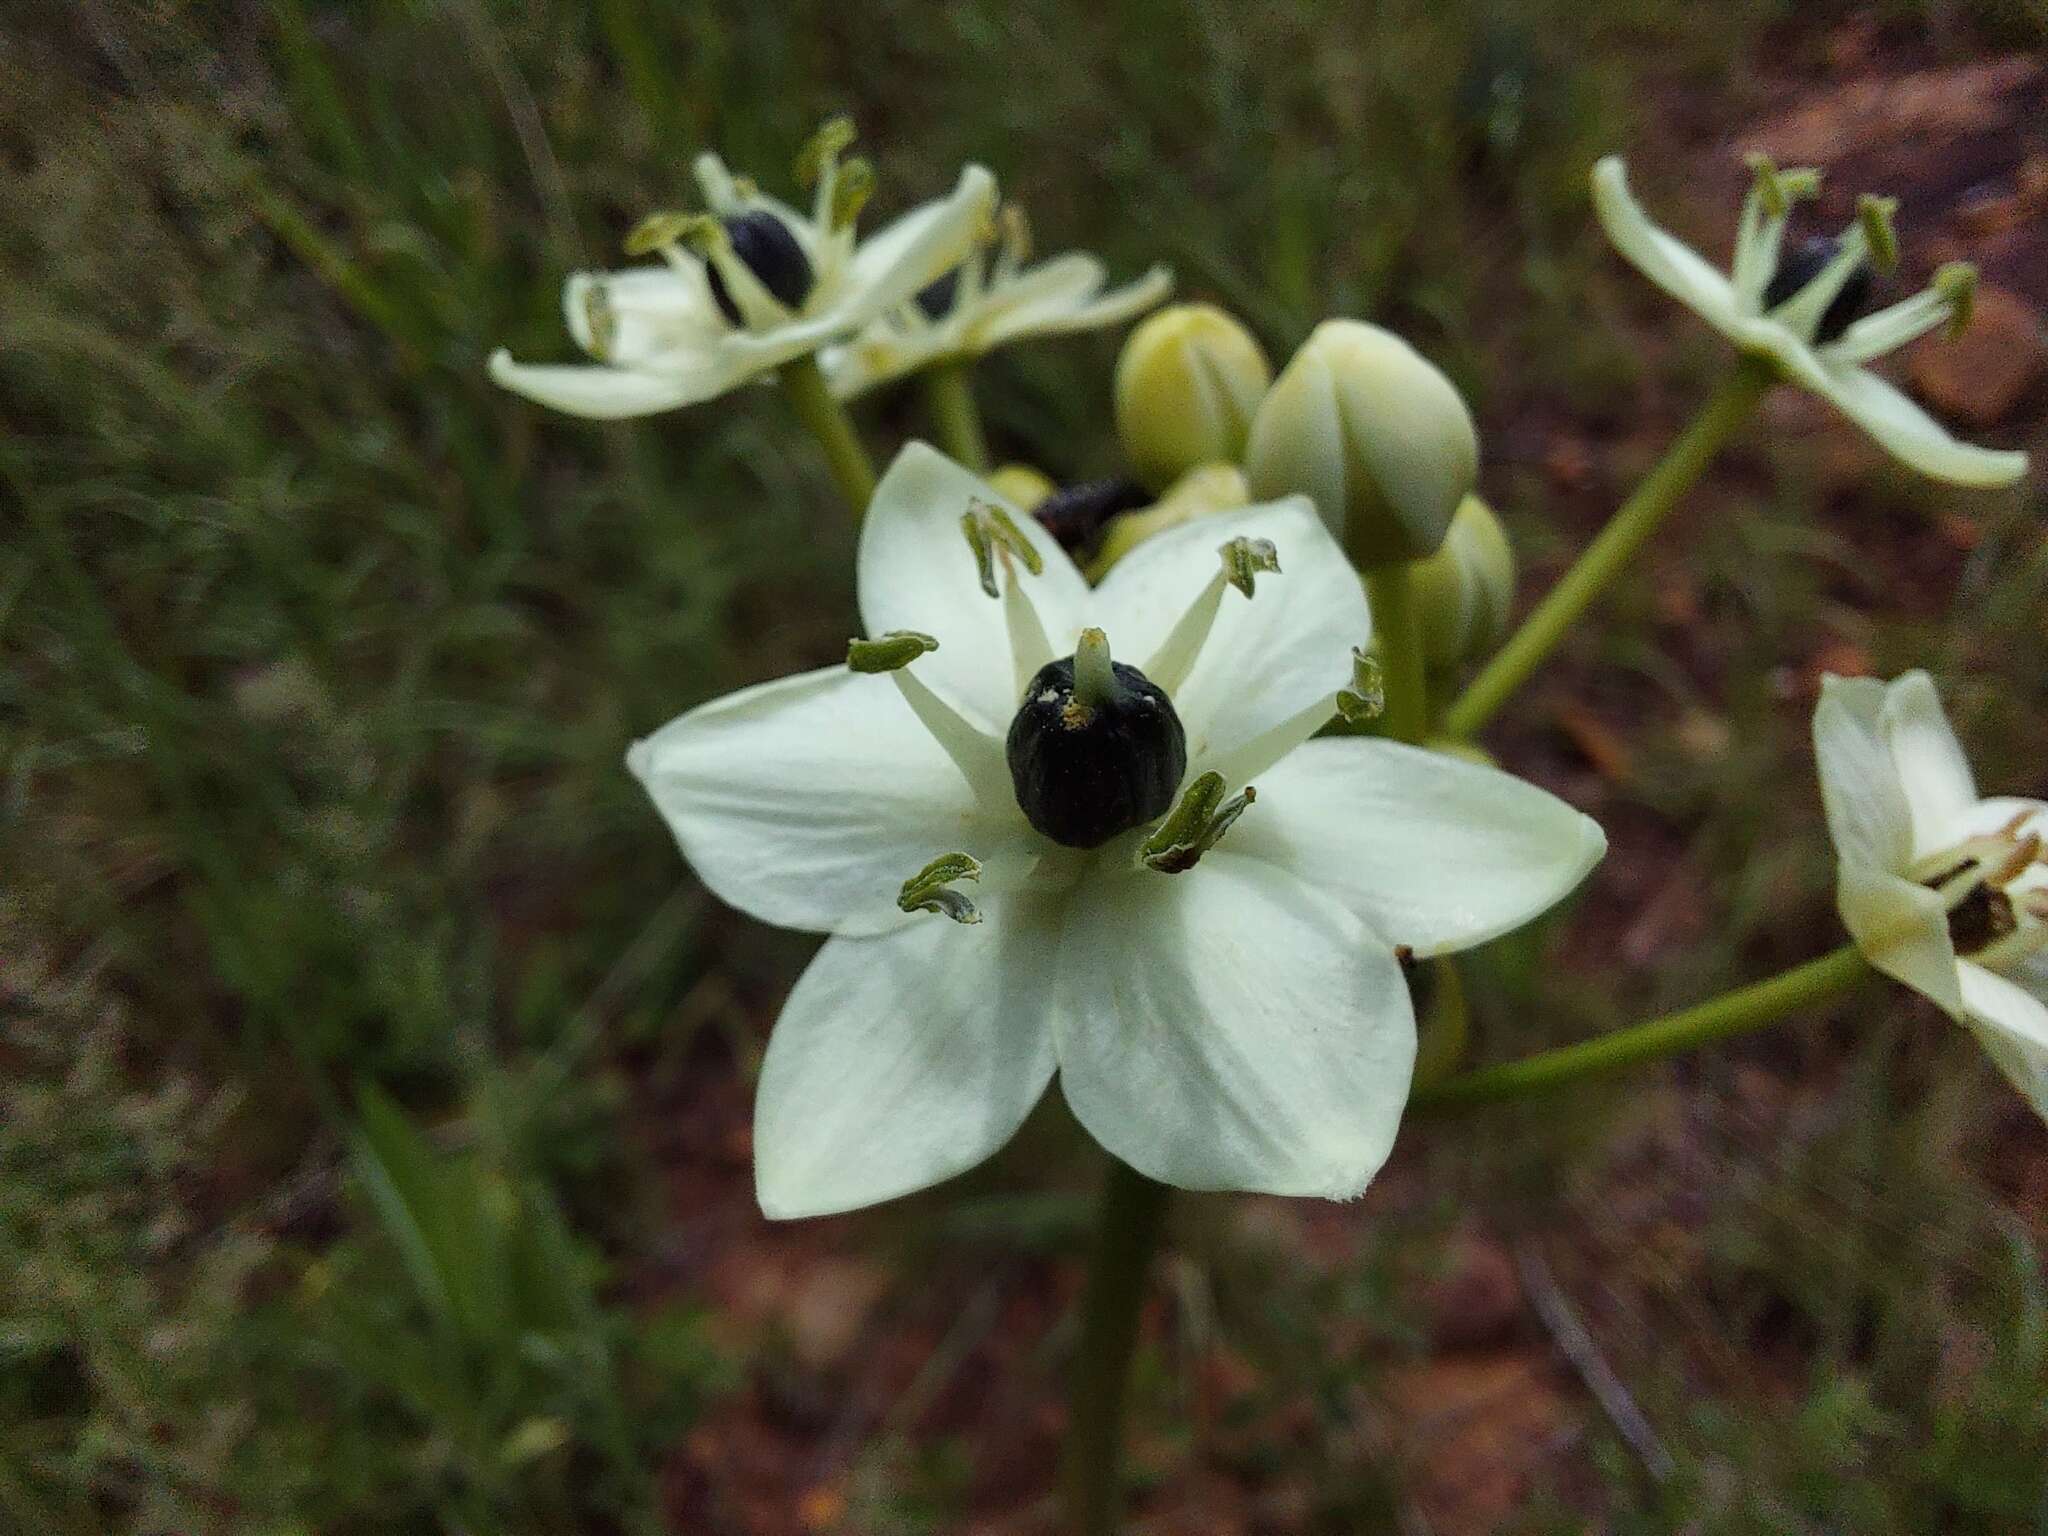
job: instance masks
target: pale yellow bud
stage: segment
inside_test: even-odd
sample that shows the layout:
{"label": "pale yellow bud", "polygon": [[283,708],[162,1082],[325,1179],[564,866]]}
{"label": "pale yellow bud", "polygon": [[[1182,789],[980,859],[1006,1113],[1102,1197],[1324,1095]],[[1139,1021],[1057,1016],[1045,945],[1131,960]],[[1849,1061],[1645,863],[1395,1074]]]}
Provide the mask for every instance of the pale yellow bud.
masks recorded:
{"label": "pale yellow bud", "polygon": [[1158,311],[1132,332],[1119,355],[1113,392],[1117,430],[1138,479],[1157,492],[1186,472],[1207,462],[1241,460],[1252,416],[1272,379],[1271,368],[1255,337],[1232,316],[1212,304],[1180,304]]}
{"label": "pale yellow bud", "polygon": [[1446,666],[1490,652],[1506,635],[1516,580],[1516,559],[1498,516],[1476,495],[1468,495],[1460,504],[1441,547],[1434,554],[1416,563],[1411,574],[1426,657],[1432,665]]}
{"label": "pale yellow bud", "polygon": [[1084,572],[1091,581],[1100,581],[1117,562],[1146,539],[1194,518],[1248,505],[1250,501],[1243,474],[1234,464],[1216,463],[1197,466],[1176,480],[1154,505],[1119,515],[1106,526],[1099,550]]}
{"label": "pale yellow bud", "polygon": [[1009,463],[996,468],[988,477],[988,484],[996,493],[1016,507],[1029,512],[1056,489],[1052,480],[1036,468],[1022,463]]}
{"label": "pale yellow bud", "polygon": [[1244,464],[1253,496],[1261,501],[1296,492],[1306,494],[1361,568],[1418,559],[1438,549],[1460,502],[1477,483],[1477,441],[1472,416],[1450,380],[1399,337],[1375,325],[1336,319],[1318,325],[1265,396],[1252,425]]}

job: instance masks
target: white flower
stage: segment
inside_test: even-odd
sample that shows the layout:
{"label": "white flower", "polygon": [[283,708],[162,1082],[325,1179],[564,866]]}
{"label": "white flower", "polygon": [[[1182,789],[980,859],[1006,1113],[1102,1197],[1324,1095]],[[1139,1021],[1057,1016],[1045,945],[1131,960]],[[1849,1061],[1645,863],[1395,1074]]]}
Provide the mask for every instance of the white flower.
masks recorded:
{"label": "white flower", "polygon": [[1979,799],[1974,778],[1926,673],[1915,670],[1887,685],[1873,679],[1826,677],[1813,728],[1822,792],[1839,862],[1837,905],[1849,932],[1871,965],[1924,995],[1974,1032],[1996,1064],[2044,1118],[2048,1116],[2048,870],[2042,862],[2043,835],[2048,835],[2048,803],[2022,798]]}
{"label": "white flower", "polygon": [[[1370,626],[1358,578],[1306,500],[1297,498],[1182,524],[1137,547],[1094,589],[1044,531],[950,459],[912,443],[884,477],[862,528],[857,573],[864,640],[841,665],[754,687],[691,712],[635,746],[628,757],[700,877],[724,899],[768,923],[832,934],[784,1005],[762,1066],[755,1123],[758,1198],[771,1217],[824,1214],[885,1200],[962,1172],[1003,1145],[1058,1071],[1067,1103],[1099,1142],[1143,1173],[1185,1187],[1348,1197],[1360,1193],[1389,1152],[1409,1085],[1416,1032],[1395,946],[1426,956],[1479,944],[1537,915],[1573,887],[1605,849],[1600,828],[1550,795],[1501,773],[1385,740],[1310,737],[1343,706]],[[1165,720],[1125,671],[1109,683],[1108,641],[1170,699],[1185,763],[1162,787],[1189,791],[1162,826],[1159,807],[1094,847],[1062,846],[1033,828],[1017,794],[1085,814],[1105,803],[1073,789],[1085,765],[1053,756],[1054,774],[1013,778],[1005,745],[1048,717],[1094,741],[1133,705],[1155,740]],[[1159,767],[1149,749],[1112,763],[1111,791]],[[1071,715],[1040,669],[1073,655]],[[1089,676],[1124,691],[1101,718],[1083,705]]]}
{"label": "white flower", "polygon": [[1988,450],[1959,442],[1896,388],[1861,366],[1938,327],[1967,325],[1975,271],[1961,262],[1941,268],[1927,290],[1836,330],[1830,312],[1873,259],[1888,268],[1894,261],[1889,201],[1865,196],[1855,221],[1809,276],[1780,257],[1792,204],[1818,191],[1818,174],[1810,170],[1778,171],[1760,156],[1751,158],[1756,180],[1741,213],[1730,274],[1726,274],[1651,221],[1629,193],[1622,161],[1610,155],[1592,173],[1596,214],[1616,248],[1653,283],[1690,308],[1746,352],[1770,357],[1785,378],[1831,401],[1888,451],[1916,470],[1936,479],[1974,486],[2006,485],[2026,473],[2025,454]]}
{"label": "white flower", "polygon": [[857,244],[853,226],[873,181],[865,161],[838,158],[853,136],[850,124],[828,123],[799,162],[801,175],[815,184],[808,216],[733,177],[716,154],[701,154],[694,169],[710,212],[706,215],[654,214],[627,241],[630,254],[660,253],[663,266],[573,275],[563,289],[568,330],[594,365],[517,364],[502,348],[489,361],[493,380],[538,402],[580,416],[610,419],[648,414],[708,400],[854,333],[959,263],[995,207],[995,180],[982,166],[968,166],[951,195],[923,204]]}
{"label": "white flower", "polygon": [[1119,324],[1163,301],[1172,288],[1172,273],[1158,265],[1134,281],[1106,292],[1107,272],[1096,256],[1070,251],[1027,268],[1029,237],[1019,209],[1008,207],[993,240],[978,240],[962,263],[864,329],[854,340],[827,350],[821,361],[833,394],[845,400],[939,362],[977,356],[1030,337],[1072,333]]}

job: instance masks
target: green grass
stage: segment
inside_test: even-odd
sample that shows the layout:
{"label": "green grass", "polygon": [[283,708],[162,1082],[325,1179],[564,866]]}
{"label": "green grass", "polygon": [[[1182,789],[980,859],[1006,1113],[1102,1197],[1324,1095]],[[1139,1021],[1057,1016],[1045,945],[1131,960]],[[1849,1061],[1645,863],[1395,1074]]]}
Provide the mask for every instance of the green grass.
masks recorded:
{"label": "green grass", "polygon": [[[1704,353],[1638,355],[1609,321],[1650,308],[1603,260],[1581,192],[1593,154],[1656,131],[1640,81],[1722,89],[1779,6],[1393,4],[1362,15],[1286,0],[1244,19],[1221,5],[664,7],[275,1],[238,7],[46,8],[0,44],[0,507],[0,870],[0,998],[0,1526],[54,1532],[650,1529],[657,1469],[686,1424],[738,1379],[690,1307],[647,1310],[624,1283],[661,1249],[665,1194],[633,1105],[645,1083],[748,1068],[752,1034],[806,947],[723,916],[688,877],[620,761],[627,742],[698,700],[835,655],[848,630],[850,537],[817,461],[767,393],[605,428],[545,415],[484,381],[488,351],[566,357],[556,296],[566,270],[609,262],[639,214],[683,197],[687,156],[706,144],[773,180],[822,114],[852,109],[882,170],[884,214],[987,159],[1048,247],[1097,248],[1121,274],[1171,261],[1186,292],[1236,307],[1281,355],[1324,313],[1371,314],[1403,329],[1470,391],[1482,424],[1555,399],[1588,426],[1626,423],[1648,372],[1681,398]],[[1597,1432],[1587,1454],[1619,1529],[1782,1529],[2015,1530],[2042,1516],[2040,1245],[1978,1171],[2006,1101],[1953,1033],[1889,1004],[1911,1027],[1793,1034],[1776,1059],[1846,1084],[1798,1125],[1720,1147],[1696,1222],[1702,1274],[1636,1280],[1661,1306],[1627,1363],[1685,1463],[1685,1494],[1658,1500]],[[1831,944],[1825,849],[1780,668],[1829,636],[1941,673],[1989,784],[2026,785],[2048,673],[2037,640],[2048,563],[2035,502],[1993,500],[1952,592],[1867,567],[1859,527],[1915,540],[1934,501],[1887,476],[1817,522],[1804,451],[1789,444],[1755,457],[1776,473],[1662,545],[1705,604],[1684,647],[1631,588],[1559,666],[1623,723],[1646,716],[1633,774],[1594,809],[1688,861],[1705,919],[1595,991],[1556,955],[1556,925],[1489,953],[1482,1045],[1499,1053],[1680,1002]],[[1515,1149],[1432,1133],[1426,1209],[1388,1216],[1388,1243],[1427,1252],[1448,1207],[1528,1205],[1599,1252],[1608,1134],[1630,1109],[1600,1098]],[[1111,468],[1106,337],[1005,355],[979,381],[997,450],[1070,478]],[[1241,1294],[1221,1278],[1222,1329],[1311,1377],[1327,1411],[1347,1399],[1316,1341],[1328,1316],[1381,1316],[1385,1277],[1375,1270]],[[1554,564],[1580,526],[1524,455],[1487,471],[1525,555]],[[1308,1468],[1331,1530],[1397,1498],[1391,1465],[1317,1453]],[[962,1483],[958,1447],[926,1446],[878,1497],[938,1529]],[[1789,1386],[1743,1373],[1752,1311],[1793,1339]],[[877,447],[918,428],[909,398],[866,413]],[[1507,732],[1510,762],[1557,768],[1547,733]],[[1727,1063],[1707,1062],[1702,1092],[1729,1094]]]}

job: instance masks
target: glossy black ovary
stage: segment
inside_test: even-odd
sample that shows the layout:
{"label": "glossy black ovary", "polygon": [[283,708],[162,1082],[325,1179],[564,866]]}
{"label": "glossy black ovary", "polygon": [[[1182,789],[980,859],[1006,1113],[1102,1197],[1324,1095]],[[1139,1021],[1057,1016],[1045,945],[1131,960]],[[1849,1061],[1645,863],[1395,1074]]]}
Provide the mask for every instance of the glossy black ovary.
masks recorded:
{"label": "glossy black ovary", "polygon": [[1027,820],[1039,833],[1067,847],[1093,848],[1170,810],[1187,765],[1184,729],[1167,695],[1134,667],[1112,662],[1117,688],[1109,698],[1087,707],[1074,701],[1074,660],[1070,657],[1047,664],[1033,678],[1007,736],[1007,758],[1018,803]]}
{"label": "glossy black ovary", "polygon": [[960,277],[960,268],[954,267],[915,293],[914,302],[927,319],[936,322],[950,314],[955,304]]}
{"label": "glossy black ovary", "polygon": [[[814,273],[802,247],[780,218],[769,212],[755,211],[721,221],[732,251],[774,297],[791,310],[799,309],[813,286]],[[711,296],[723,316],[737,328],[745,323],[714,263],[707,267]]]}
{"label": "glossy black ovary", "polygon": [[[1808,236],[1793,242],[1785,251],[1763,295],[1763,308],[1768,311],[1788,300],[1816,276],[1836,254],[1840,243],[1832,237]],[[1860,264],[1824,312],[1814,338],[1821,343],[1835,339],[1866,310],[1872,291],[1872,275],[1868,264]]]}
{"label": "glossy black ovary", "polygon": [[1095,543],[1110,518],[1151,503],[1152,497],[1139,482],[1125,478],[1110,478],[1076,483],[1056,490],[1031,509],[1034,517],[1070,554],[1077,554]]}

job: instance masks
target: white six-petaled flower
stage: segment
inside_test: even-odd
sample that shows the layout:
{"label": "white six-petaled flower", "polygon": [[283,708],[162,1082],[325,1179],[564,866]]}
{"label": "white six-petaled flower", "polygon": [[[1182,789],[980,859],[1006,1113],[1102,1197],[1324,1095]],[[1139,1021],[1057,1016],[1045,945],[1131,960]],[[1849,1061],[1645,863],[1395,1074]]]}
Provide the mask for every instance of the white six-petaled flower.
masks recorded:
{"label": "white six-petaled flower", "polygon": [[1121,324],[1161,302],[1173,288],[1171,271],[1158,265],[1131,282],[1105,292],[1107,273],[1100,259],[1083,252],[1068,252],[1027,267],[1029,240],[1020,210],[1008,206],[991,240],[978,240],[964,262],[847,341],[827,349],[820,360],[833,393],[844,400],[942,361],[972,358],[1031,337],[1071,333]]}
{"label": "white six-petaled flower", "polygon": [[567,328],[593,364],[520,365],[502,348],[489,361],[493,380],[537,402],[575,415],[606,419],[646,415],[708,400],[853,334],[959,264],[993,214],[997,187],[985,167],[968,166],[951,193],[914,209],[860,242],[853,226],[872,182],[866,162],[840,158],[853,135],[849,124],[834,122],[822,129],[799,163],[803,178],[813,183],[813,207],[807,215],[733,176],[716,154],[703,153],[694,167],[709,213],[653,215],[627,241],[632,254],[659,253],[664,264],[615,272],[574,274],[565,285],[563,299]]}
{"label": "white six-petaled flower", "polygon": [[[768,923],[831,934],[789,997],[767,1048],[755,1113],[756,1186],[765,1213],[784,1218],[849,1210],[922,1188],[978,1164],[1008,1139],[1056,1074],[1079,1121],[1111,1152],[1148,1176],[1188,1188],[1355,1197],[1388,1156],[1410,1085],[1416,1027],[1395,948],[1429,956],[1478,944],[1523,923],[1568,893],[1605,849],[1598,825],[1548,794],[1501,772],[1381,739],[1314,736],[1348,697],[1370,622],[1358,578],[1311,506],[1302,497],[1191,521],[1139,545],[1093,589],[1051,537],[957,464],[913,443],[884,477],[861,531],[857,575],[865,640],[842,665],[754,687],[694,710],[634,747],[628,757],[700,877],[722,898]],[[1108,670],[1110,643],[1168,697],[1184,733],[1187,798],[1159,830],[1157,815],[1092,847],[1060,846],[1026,820],[1004,742],[1044,665],[1075,654],[1074,675]]]}
{"label": "white six-petaled flower", "polygon": [[1852,938],[1873,966],[1922,994],[1973,1030],[1999,1068],[2044,1118],[2048,1117],[2048,870],[2042,861],[2048,802],[2006,797],[1982,799],[1928,674],[1915,670],[1887,685],[1874,679],[1827,676],[1812,727],[1826,814],[1839,859],[1837,905]]}
{"label": "white six-petaled flower", "polygon": [[1834,334],[1829,314],[1874,258],[1891,265],[1890,204],[1866,197],[1855,220],[1804,282],[1783,256],[1791,207],[1819,189],[1818,174],[1810,169],[1779,171],[1759,156],[1752,159],[1756,179],[1741,211],[1731,268],[1726,274],[1652,221],[1630,194],[1622,160],[1610,155],[1593,172],[1593,200],[1598,219],[1621,254],[1656,285],[1700,316],[1745,352],[1770,358],[1784,378],[1829,400],[1889,452],[1920,473],[1954,483],[1986,487],[2011,483],[2026,473],[2026,455],[1960,443],[1896,388],[1862,366],[1938,327],[1966,324],[1975,273],[1964,263],[1942,268],[1928,289],[1876,313],[1852,320]]}

